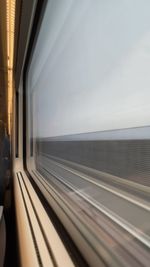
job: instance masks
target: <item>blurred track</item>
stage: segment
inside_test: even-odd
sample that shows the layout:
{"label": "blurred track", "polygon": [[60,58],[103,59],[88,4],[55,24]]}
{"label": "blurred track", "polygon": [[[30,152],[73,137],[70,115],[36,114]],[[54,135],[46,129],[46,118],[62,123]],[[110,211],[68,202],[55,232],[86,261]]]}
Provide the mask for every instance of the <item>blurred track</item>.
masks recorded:
{"label": "blurred track", "polygon": [[[150,192],[150,188],[145,186],[104,173],[75,163],[46,154],[41,153],[36,158],[37,170],[32,173],[39,182],[48,188],[54,187],[67,202],[77,219],[78,216],[78,228],[82,220],[88,229],[86,238],[93,241],[91,241],[100,256],[103,255],[108,261],[108,265],[115,266],[122,266],[149,267],[150,257],[150,207],[149,202]],[[105,248],[104,254],[102,253],[103,249],[101,248]],[[91,240],[91,235],[93,236]]]}
{"label": "blurred track", "polygon": [[[53,155],[41,153],[40,155],[44,155],[43,156],[55,161],[55,162],[60,163],[62,167],[68,170],[73,173],[83,177],[83,173],[84,174],[84,178],[88,179],[88,177],[90,177],[90,181],[97,183],[97,182],[101,182],[101,186],[103,184],[107,186],[107,190],[112,187],[116,192],[116,189],[121,190],[121,194],[126,192],[126,194],[131,196],[132,200],[138,198],[141,203],[141,199],[145,202],[146,200],[146,205],[150,206],[149,205],[150,201],[150,187],[144,186],[144,185],[133,182],[128,179],[123,179],[110,174],[99,171],[89,167],[66,160],[57,157],[51,156]],[[92,181],[91,179],[92,176]]]}
{"label": "blurred track", "polygon": [[[138,240],[150,249],[150,207],[148,202],[134,197],[133,195],[125,194],[117,188],[113,188],[103,183],[99,180],[97,181],[90,176],[77,172],[65,165],[59,162],[59,163],[47,157],[40,155],[38,158],[38,164],[48,173],[54,176],[58,180],[62,183],[66,185],[70,190],[74,192],[85,200],[120,226],[131,234]],[[148,193],[146,190],[146,194]]]}

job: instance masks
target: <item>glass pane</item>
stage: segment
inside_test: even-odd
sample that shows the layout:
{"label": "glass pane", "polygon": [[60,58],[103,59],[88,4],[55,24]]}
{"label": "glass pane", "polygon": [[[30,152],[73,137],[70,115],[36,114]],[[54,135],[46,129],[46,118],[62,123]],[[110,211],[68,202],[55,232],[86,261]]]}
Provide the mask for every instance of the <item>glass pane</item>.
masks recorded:
{"label": "glass pane", "polygon": [[[27,106],[28,114],[28,137],[31,141],[31,154],[35,163],[35,168],[51,186],[58,190],[67,207],[72,208],[75,216],[78,220],[78,228],[87,239],[91,246],[107,265],[114,266],[149,266],[150,258],[149,254],[150,242],[150,159],[150,77],[149,73],[150,67],[150,2],[145,0],[109,1],[93,0],[69,1],[50,0],[47,4],[30,65],[28,69],[27,84],[28,102]],[[87,260],[91,257],[89,252]]]}

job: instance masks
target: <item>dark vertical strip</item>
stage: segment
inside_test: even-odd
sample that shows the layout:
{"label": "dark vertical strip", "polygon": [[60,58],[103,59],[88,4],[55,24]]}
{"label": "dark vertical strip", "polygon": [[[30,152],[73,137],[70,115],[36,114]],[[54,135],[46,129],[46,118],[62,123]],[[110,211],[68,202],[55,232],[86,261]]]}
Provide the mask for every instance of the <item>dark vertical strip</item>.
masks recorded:
{"label": "dark vertical strip", "polygon": [[30,106],[30,156],[33,156],[33,92],[31,93]]}
{"label": "dark vertical strip", "polygon": [[16,116],[15,125],[15,137],[16,141],[15,139],[16,143],[15,141],[16,147],[16,157],[18,157],[18,149],[19,139],[18,141],[19,137],[19,128],[18,130],[19,122],[18,124],[19,120],[19,107],[18,109],[19,105],[19,96],[17,91],[16,93],[16,107],[15,105],[16,110],[16,114],[15,118]]}

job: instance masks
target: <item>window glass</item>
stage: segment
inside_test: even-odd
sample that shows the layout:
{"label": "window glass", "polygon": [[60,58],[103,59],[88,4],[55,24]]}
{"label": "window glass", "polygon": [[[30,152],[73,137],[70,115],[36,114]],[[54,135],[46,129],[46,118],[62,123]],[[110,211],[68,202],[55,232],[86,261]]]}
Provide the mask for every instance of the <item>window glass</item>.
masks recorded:
{"label": "window glass", "polygon": [[[75,207],[74,211],[79,222],[78,227],[94,248],[97,254],[110,266],[149,266],[150,230],[150,165],[149,161],[150,155],[150,58],[150,1],[133,0],[119,1],[83,0],[79,1],[73,0],[50,0],[47,4],[27,75],[27,87],[28,137],[31,141],[33,158],[35,162],[36,169],[50,185],[62,190],[62,195],[70,206]],[[85,224],[85,228],[81,229],[81,224]],[[81,213],[84,209],[85,218]]]}

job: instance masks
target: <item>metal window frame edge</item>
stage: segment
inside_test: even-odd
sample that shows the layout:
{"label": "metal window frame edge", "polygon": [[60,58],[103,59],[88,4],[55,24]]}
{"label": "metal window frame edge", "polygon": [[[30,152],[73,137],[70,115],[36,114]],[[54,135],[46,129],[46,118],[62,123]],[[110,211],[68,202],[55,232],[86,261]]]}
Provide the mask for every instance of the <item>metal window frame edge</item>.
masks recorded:
{"label": "metal window frame edge", "polygon": [[[15,211],[16,215],[17,231],[19,254],[19,258],[21,266],[41,266],[45,267],[50,266],[61,266],[60,261],[61,257],[61,264],[63,259],[65,259],[65,266],[73,267],[74,265],[51,222],[49,219],[47,214],[29,180],[25,172],[23,160],[23,134],[25,129],[23,127],[23,96],[24,98],[23,89],[23,75],[26,57],[35,13],[37,2],[37,0],[30,1],[22,1],[23,7],[21,12],[20,30],[18,40],[18,45],[16,55],[17,59],[16,64],[16,68],[14,76],[16,81],[14,93],[13,104],[13,128],[12,133],[13,153],[13,177],[14,191]],[[47,238],[48,242],[46,247],[45,241],[42,241],[43,245],[38,242],[38,249],[42,261],[41,263],[38,259],[39,256],[33,240],[32,232],[30,228],[30,223],[33,225],[32,229],[36,229],[36,234],[34,238],[43,240],[43,232],[39,232],[39,225],[42,225],[43,229],[49,229]],[[31,192],[33,204],[39,214],[40,221],[34,218],[34,223],[32,216],[34,216],[30,201],[27,195],[27,190]],[[18,109],[18,129],[15,129],[16,112],[15,111],[15,96],[16,90],[18,93],[19,102]],[[48,246],[53,248],[53,238],[59,249],[58,250],[50,252],[56,254],[58,251],[58,258],[53,259],[48,250]],[[27,187],[26,190],[21,180],[21,183],[18,177],[18,173],[22,173]],[[16,131],[18,131],[18,155],[16,158],[16,149],[15,145],[16,139]],[[48,235],[50,238],[53,231],[53,237],[50,242]],[[30,222],[29,221],[29,214],[30,216]]]}

